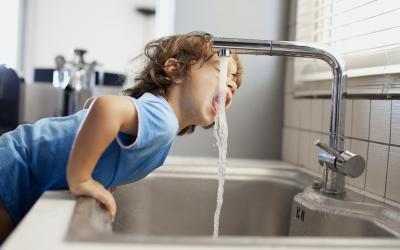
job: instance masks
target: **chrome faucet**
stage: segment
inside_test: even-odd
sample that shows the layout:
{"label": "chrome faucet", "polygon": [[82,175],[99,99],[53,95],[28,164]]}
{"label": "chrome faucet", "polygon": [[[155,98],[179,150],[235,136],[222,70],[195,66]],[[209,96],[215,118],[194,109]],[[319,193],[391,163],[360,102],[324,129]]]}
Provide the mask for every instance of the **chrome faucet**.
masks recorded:
{"label": "chrome faucet", "polygon": [[323,168],[321,188],[322,193],[331,194],[340,194],[345,192],[345,176],[349,176],[355,178],[361,175],[365,168],[365,160],[360,156],[344,150],[345,101],[345,97],[347,74],[343,58],[331,49],[323,47],[319,45],[297,42],[247,39],[227,38],[222,38],[214,37],[212,39],[214,51],[228,50],[237,54],[246,54],[276,56],[285,56],[321,59],[330,65],[334,77],[332,85],[331,111],[330,124],[329,146],[316,140],[315,144],[322,149],[319,154],[318,158],[320,164]]}

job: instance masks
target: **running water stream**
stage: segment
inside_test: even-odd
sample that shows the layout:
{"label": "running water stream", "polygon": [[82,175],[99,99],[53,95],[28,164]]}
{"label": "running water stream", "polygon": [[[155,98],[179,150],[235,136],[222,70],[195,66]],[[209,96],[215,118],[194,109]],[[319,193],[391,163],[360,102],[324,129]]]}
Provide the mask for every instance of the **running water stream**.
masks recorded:
{"label": "running water stream", "polygon": [[224,187],[225,177],[225,170],[227,162],[226,157],[227,153],[227,149],[228,129],[225,112],[226,90],[227,75],[228,67],[228,63],[229,57],[221,56],[220,61],[219,92],[218,96],[217,115],[214,127],[214,136],[216,139],[216,145],[218,148],[219,155],[218,166],[218,183],[217,200],[217,204],[214,216],[214,225],[213,238],[217,238],[219,234],[219,224],[221,208],[222,208]]}

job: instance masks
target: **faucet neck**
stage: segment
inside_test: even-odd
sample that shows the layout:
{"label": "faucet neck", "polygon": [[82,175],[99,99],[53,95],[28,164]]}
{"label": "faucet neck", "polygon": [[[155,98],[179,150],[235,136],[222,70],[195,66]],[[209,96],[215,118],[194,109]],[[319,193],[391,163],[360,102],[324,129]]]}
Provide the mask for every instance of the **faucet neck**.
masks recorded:
{"label": "faucet neck", "polygon": [[[332,89],[330,127],[329,145],[333,148],[339,151],[343,151],[344,147],[345,104],[345,96],[347,77],[344,59],[338,53],[329,48],[313,44],[285,41],[258,40],[252,39],[213,38],[213,46],[215,50],[228,49],[232,52],[238,54],[251,54],[258,55],[281,56],[312,58],[323,60],[329,64],[332,70],[334,77],[332,84]],[[322,164],[323,169],[322,184],[321,190],[325,193],[336,194],[343,193],[345,189],[344,175],[329,168]]]}

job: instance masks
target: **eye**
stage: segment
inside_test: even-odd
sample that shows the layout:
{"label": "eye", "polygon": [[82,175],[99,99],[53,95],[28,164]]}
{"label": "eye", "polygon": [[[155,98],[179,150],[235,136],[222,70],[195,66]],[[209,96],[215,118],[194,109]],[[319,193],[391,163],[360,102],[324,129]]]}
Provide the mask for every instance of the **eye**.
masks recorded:
{"label": "eye", "polygon": [[214,68],[217,72],[221,72],[220,71],[219,67],[215,66]]}

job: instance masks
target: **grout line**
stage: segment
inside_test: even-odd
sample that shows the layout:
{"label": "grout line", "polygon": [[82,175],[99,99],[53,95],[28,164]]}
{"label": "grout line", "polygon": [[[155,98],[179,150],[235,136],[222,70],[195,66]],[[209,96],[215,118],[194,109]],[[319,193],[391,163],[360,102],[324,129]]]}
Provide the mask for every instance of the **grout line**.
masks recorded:
{"label": "grout line", "polygon": [[323,119],[324,109],[324,105],[323,100],[320,100],[320,107],[319,122],[319,128],[321,132],[323,129]]}
{"label": "grout line", "polygon": [[349,135],[350,133],[350,138],[352,137],[353,133],[352,129],[353,123],[353,119],[354,109],[353,111],[354,107],[354,101],[352,100],[348,100],[351,101],[351,108],[350,123],[350,128],[349,128],[350,130]]}
{"label": "grout line", "polygon": [[[400,147],[400,144],[386,143],[372,140],[368,140],[356,137],[349,136],[345,136],[346,139],[352,139],[367,142],[383,145],[395,147]],[[295,130],[306,132],[319,133],[323,135],[328,135],[329,137],[329,133],[326,133],[322,131],[315,131],[299,128],[292,127],[288,126],[285,126],[285,128]]]}
{"label": "grout line", "polygon": [[[384,197],[386,197],[387,186],[388,176],[388,169],[390,157],[390,146],[388,146],[387,158],[386,171],[385,184],[384,193]],[[392,118],[392,101],[390,101],[390,114],[389,131],[389,145],[391,141],[391,134]]]}
{"label": "grout line", "polygon": [[400,203],[396,201],[380,196],[365,190],[363,190],[354,186],[350,184],[351,185],[346,185],[346,189],[347,188],[350,190],[365,196],[372,199],[383,202],[384,203],[395,207],[400,208]]}
{"label": "grout line", "polygon": [[301,150],[300,144],[301,138],[301,134],[298,130],[297,132],[297,143],[296,147],[297,146],[296,150],[297,150],[296,160],[296,164],[299,164],[300,166],[300,148]]}
{"label": "grout line", "polygon": [[[398,93],[388,93],[384,94],[378,93],[376,94],[347,94],[345,95],[345,99],[351,99],[376,100],[389,100],[387,99],[395,100],[399,100],[400,98],[400,94]],[[331,95],[329,94],[309,94],[305,95],[295,96],[296,91],[294,91],[290,93],[284,93],[284,95],[289,95],[293,96],[294,99],[331,99]]]}
{"label": "grout line", "polygon": [[[359,188],[350,184],[352,187],[362,193],[369,194],[372,196],[379,197],[384,200],[388,203],[394,203],[400,207],[400,203],[391,200],[386,198],[388,173],[388,169],[390,157],[390,151],[391,147],[400,147],[400,144],[394,144],[392,141],[392,136],[391,129],[392,131],[393,99],[390,100],[390,111],[389,134],[389,143],[374,141],[370,139],[371,127],[372,101],[377,99],[364,99],[369,101],[369,122],[368,139],[364,139],[353,137],[352,128],[353,124],[354,108],[354,99],[360,99],[358,98],[348,98],[352,99],[351,116],[351,129],[350,136],[344,138],[349,139],[349,147],[351,148],[352,144],[352,140],[362,141],[367,143],[366,156],[366,163],[364,181],[364,188]],[[384,192],[383,196],[376,195],[366,190],[367,178],[367,169],[369,156],[370,144],[373,143],[388,146],[387,157],[386,172]],[[309,128],[305,129],[300,127],[300,116],[299,121],[298,127],[284,126],[287,129],[294,130],[298,132],[297,164],[301,167],[300,158],[302,145],[301,144],[302,132],[306,132],[311,139],[313,133],[318,134],[321,138],[326,135],[329,137],[329,133],[321,131],[315,131],[311,129],[311,123]],[[321,130],[323,130],[324,120],[324,108],[322,107],[322,126]],[[311,155],[311,148],[308,148],[308,155]],[[313,171],[304,166],[303,168],[309,171]],[[310,159],[306,159],[307,163]],[[315,172],[312,173],[316,174]],[[310,116],[311,119],[311,113]]]}
{"label": "grout line", "polygon": [[368,167],[369,149],[370,145],[369,141],[370,139],[370,133],[371,117],[371,107],[372,103],[370,99],[369,101],[369,127],[368,136],[367,151],[366,158],[365,173],[364,186],[363,190],[366,190],[367,177]]}

